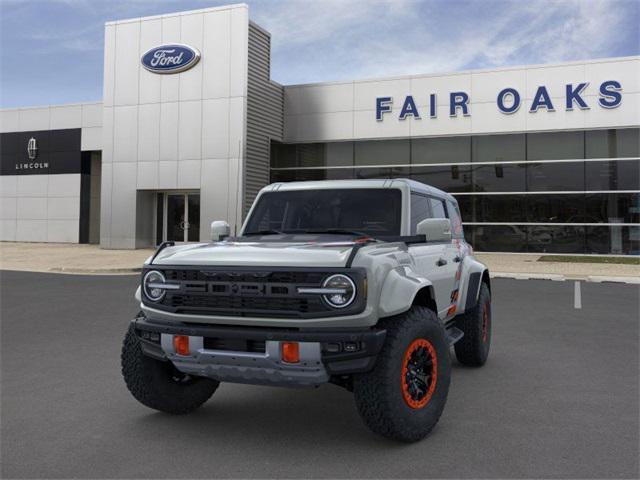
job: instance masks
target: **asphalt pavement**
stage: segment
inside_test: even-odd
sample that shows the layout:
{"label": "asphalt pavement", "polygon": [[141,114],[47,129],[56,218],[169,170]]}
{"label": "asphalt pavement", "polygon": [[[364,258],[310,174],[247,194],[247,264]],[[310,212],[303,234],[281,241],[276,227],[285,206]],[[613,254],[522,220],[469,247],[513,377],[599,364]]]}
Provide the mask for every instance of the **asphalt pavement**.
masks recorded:
{"label": "asphalt pavement", "polygon": [[201,478],[222,477],[285,478],[289,477],[360,478],[639,478],[639,285],[581,283],[579,309],[574,282],[498,279],[493,280],[493,343],[489,361],[483,368],[473,369],[454,364],[448,402],[439,424],[428,438],[414,445],[399,444],[371,434],[360,421],[351,394],[333,384],[310,390],[223,384],[207,404],[189,416],[170,416],[147,409],[133,400],[120,376],[120,345],[129,320],[138,311],[133,296],[138,276],[89,276],[1,271],[0,275],[1,353],[1,478]]}

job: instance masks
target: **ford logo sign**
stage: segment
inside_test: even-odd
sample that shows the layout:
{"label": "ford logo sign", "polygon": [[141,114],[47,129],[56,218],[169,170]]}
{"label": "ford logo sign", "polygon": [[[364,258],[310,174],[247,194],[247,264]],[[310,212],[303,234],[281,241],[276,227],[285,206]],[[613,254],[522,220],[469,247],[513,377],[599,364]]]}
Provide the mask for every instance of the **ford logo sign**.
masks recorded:
{"label": "ford logo sign", "polygon": [[155,47],[143,54],[141,58],[141,62],[145,69],[154,73],[163,74],[178,73],[189,69],[199,62],[200,56],[200,52],[196,49],[187,45],[179,44],[169,44]]}

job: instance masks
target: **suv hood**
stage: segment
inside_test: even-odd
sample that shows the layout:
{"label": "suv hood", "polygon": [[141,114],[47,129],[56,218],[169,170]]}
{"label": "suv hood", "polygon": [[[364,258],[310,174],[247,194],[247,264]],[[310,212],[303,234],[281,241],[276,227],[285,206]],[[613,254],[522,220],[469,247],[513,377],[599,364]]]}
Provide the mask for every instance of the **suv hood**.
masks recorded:
{"label": "suv hood", "polygon": [[206,244],[197,244],[168,247],[162,250],[153,261],[153,265],[199,265],[232,266],[326,267],[345,267],[348,258],[355,243],[350,241],[334,242],[243,242],[224,241]]}

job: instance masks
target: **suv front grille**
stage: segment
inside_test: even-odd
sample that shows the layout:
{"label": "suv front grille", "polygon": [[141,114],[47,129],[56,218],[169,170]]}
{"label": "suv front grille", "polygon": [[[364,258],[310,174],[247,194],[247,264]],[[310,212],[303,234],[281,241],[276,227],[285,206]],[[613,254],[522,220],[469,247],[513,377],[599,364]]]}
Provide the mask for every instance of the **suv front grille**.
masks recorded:
{"label": "suv front grille", "polygon": [[[153,266],[152,268],[162,271],[168,283],[179,283],[180,289],[167,291],[161,302],[155,303],[145,299],[145,303],[154,308],[177,313],[189,314],[252,317],[304,318],[355,314],[363,311],[367,299],[362,294],[365,275],[364,270],[359,268],[341,269],[285,270],[253,270],[216,267],[171,267],[165,268]],[[298,294],[298,287],[321,287],[325,278],[336,273],[345,273],[353,279],[359,293],[352,305],[344,309],[334,309],[327,305],[318,294]],[[152,267],[147,267],[143,275]]]}

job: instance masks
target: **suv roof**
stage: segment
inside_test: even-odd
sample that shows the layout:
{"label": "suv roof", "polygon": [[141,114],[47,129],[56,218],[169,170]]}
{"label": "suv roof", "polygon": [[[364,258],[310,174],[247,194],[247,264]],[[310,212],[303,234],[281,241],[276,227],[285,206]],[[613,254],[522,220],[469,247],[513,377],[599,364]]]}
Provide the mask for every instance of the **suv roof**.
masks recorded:
{"label": "suv roof", "polygon": [[273,183],[263,188],[262,192],[303,190],[339,188],[345,189],[350,188],[398,188],[402,185],[406,185],[411,191],[446,198],[456,202],[455,198],[451,195],[441,190],[436,188],[411,179],[401,178],[394,179],[373,179],[351,180],[337,180],[307,181],[280,183]]}

